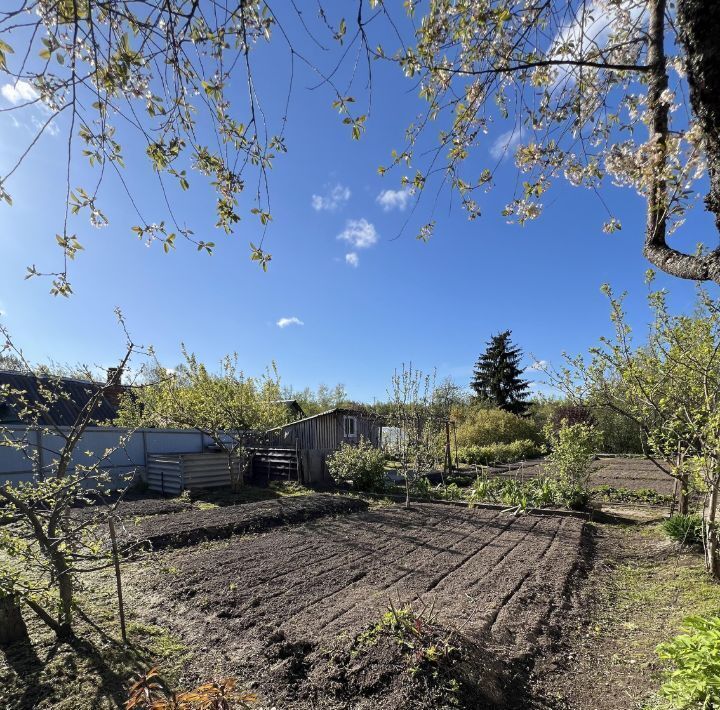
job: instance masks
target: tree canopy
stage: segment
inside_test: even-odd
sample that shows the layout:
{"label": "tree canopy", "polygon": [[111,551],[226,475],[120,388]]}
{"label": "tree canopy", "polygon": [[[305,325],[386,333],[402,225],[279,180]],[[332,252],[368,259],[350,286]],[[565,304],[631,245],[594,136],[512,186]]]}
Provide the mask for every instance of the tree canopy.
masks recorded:
{"label": "tree canopy", "polygon": [[485,352],[479,357],[475,367],[471,387],[481,402],[491,404],[514,414],[525,414],[527,407],[527,392],[530,383],[522,379],[523,370],[520,365],[522,351],[510,342],[511,331],[508,330],[493,336],[488,344]]}
{"label": "tree canopy", "polygon": [[[54,294],[69,295],[68,263],[83,249],[84,238],[73,230],[69,216],[86,212],[93,227],[108,224],[100,191],[107,174],[116,175],[136,216],[135,235],[168,251],[182,238],[211,253],[215,242],[196,238],[172,198],[173,190],[189,190],[193,171],[207,179],[215,190],[217,227],[234,233],[242,216],[239,196],[250,186],[250,212],[259,222],[261,236],[251,243],[251,257],[265,269],[271,257],[264,245],[265,229],[272,219],[268,170],[286,149],[284,134],[291,85],[281,111],[264,111],[254,77],[254,51],[267,42],[287,59],[292,77],[296,64],[317,77],[353,139],[362,138],[371,105],[373,67],[379,62],[398,66],[415,85],[426,106],[419,116],[408,117],[405,145],[378,169],[382,175],[394,169],[402,183],[421,197],[428,189],[454,192],[471,219],[479,218],[501,162],[481,151],[487,135],[507,128],[505,152],[513,154],[520,174],[515,193],[501,200],[506,219],[522,224],[541,215],[546,194],[558,178],[597,192],[608,182],[635,190],[647,200],[644,255],[659,268],[677,277],[720,282],[720,255],[709,236],[704,249],[671,247],[669,240],[697,196],[706,191],[705,206],[720,227],[720,75],[715,28],[720,25],[720,6],[713,0],[578,0],[438,0],[405,3],[405,14],[381,0],[287,8],[261,0],[240,3],[174,0],[157,4],[151,0],[16,0],[0,10],[0,76],[9,79],[18,101],[2,111],[21,111],[41,104],[46,117],[27,145],[17,147],[16,159],[0,176],[0,197],[11,203],[11,178],[45,131],[58,130],[67,140],[67,165],[56,167],[66,184],[67,209],[55,236],[63,256],[61,267],[47,272],[31,264],[27,275],[51,274]],[[130,132],[139,137],[166,199],[158,214],[152,214],[124,177],[124,137]],[[97,179],[84,187],[75,183],[73,158],[82,157],[97,169]],[[435,224],[433,201],[419,213],[418,238],[429,239]],[[368,90],[354,96],[340,89],[343,69],[351,86],[358,73],[366,72]],[[319,66],[303,48],[308,44],[326,49],[327,66]],[[612,233],[623,226],[609,203],[605,230]]]}

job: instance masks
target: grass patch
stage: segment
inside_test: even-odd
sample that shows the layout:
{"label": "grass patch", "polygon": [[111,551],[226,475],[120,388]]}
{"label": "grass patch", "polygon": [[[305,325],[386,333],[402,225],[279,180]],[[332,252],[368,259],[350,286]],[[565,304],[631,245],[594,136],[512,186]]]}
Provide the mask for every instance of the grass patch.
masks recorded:
{"label": "grass patch", "polygon": [[84,577],[84,589],[77,594],[78,607],[74,624],[77,640],[67,643],[58,644],[53,633],[31,612],[24,614],[31,641],[31,646],[16,645],[6,652],[0,652],[0,709],[9,710],[102,710],[123,708],[127,695],[127,687],[132,679],[155,663],[160,663],[163,679],[172,686],[179,681],[183,665],[190,656],[189,650],[162,627],[138,622],[128,609],[128,645],[121,644],[113,571],[105,570]]}
{"label": "grass patch", "polygon": [[[602,653],[605,662],[609,664],[620,674],[649,673],[653,686],[658,690],[662,682],[663,664],[659,661],[656,651],[657,644],[669,640],[680,632],[684,620],[689,616],[720,614],[720,589],[705,572],[702,555],[695,552],[668,553],[667,540],[659,523],[640,530],[632,527],[616,528],[617,534],[626,538],[632,536],[646,548],[646,554],[612,569],[603,588],[599,614],[590,630],[591,635],[604,640]],[[637,708],[662,710],[670,706],[655,692],[651,692],[645,699],[637,698]]]}
{"label": "grass patch", "polygon": [[181,654],[186,655],[187,649],[182,643],[173,638],[167,630],[157,625],[144,623],[137,621],[130,621],[127,626],[127,634],[131,644],[137,647],[143,647],[148,651],[148,656],[159,659],[163,659]]}

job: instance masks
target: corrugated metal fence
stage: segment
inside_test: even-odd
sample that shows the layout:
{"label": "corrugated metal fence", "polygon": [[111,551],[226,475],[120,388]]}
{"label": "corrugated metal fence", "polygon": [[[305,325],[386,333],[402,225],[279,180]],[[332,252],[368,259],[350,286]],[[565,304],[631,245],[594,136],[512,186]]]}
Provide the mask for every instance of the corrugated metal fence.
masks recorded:
{"label": "corrugated metal fence", "polygon": [[[231,483],[227,454],[219,453],[200,453],[196,454],[147,454],[146,478],[149,489],[167,495],[179,495],[183,490],[204,489],[223,487],[229,487]],[[240,477],[240,465],[238,461],[233,461],[234,476]]]}

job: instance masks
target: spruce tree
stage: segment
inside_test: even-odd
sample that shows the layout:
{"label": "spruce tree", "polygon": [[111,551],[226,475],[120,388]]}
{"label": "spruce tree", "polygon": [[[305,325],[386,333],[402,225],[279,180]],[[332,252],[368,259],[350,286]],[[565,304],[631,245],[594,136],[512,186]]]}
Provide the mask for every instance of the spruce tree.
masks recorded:
{"label": "spruce tree", "polygon": [[485,352],[479,357],[475,366],[471,386],[480,401],[488,403],[515,414],[524,415],[527,409],[526,399],[529,383],[521,377],[523,370],[520,366],[522,355],[521,349],[513,345],[510,340],[511,331],[508,330],[492,337]]}

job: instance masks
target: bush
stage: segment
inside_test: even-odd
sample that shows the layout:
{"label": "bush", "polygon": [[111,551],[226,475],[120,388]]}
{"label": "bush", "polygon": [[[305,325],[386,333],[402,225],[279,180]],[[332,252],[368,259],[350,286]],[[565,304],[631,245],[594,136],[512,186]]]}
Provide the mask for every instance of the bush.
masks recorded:
{"label": "bush", "polygon": [[666,535],[676,541],[686,545],[699,545],[703,542],[702,519],[700,515],[676,515],[663,522],[663,529]]}
{"label": "bush", "polygon": [[644,454],[643,437],[638,425],[628,418],[613,410],[603,407],[593,408],[593,417],[596,428],[602,433],[603,441],[603,451],[608,453],[625,454]]}
{"label": "bush", "polygon": [[531,440],[525,439],[507,443],[492,444],[485,446],[469,446],[458,449],[458,457],[461,462],[479,465],[489,465],[493,463],[510,463],[529,458],[540,456],[540,448]]}
{"label": "bush", "polygon": [[588,501],[587,489],[593,453],[600,447],[601,435],[593,425],[581,422],[569,425],[566,420],[556,432],[550,425],[546,428],[546,435],[552,449],[546,460],[546,470],[555,483],[566,505],[570,507],[580,507]]}
{"label": "bush", "polygon": [[429,497],[431,493],[431,485],[426,476],[419,476],[414,478],[410,482],[410,491],[412,495],[423,497]]}
{"label": "bush", "polygon": [[385,456],[382,451],[373,447],[368,441],[362,438],[357,445],[343,443],[340,449],[327,458],[328,469],[334,481],[338,483],[350,480],[354,489],[362,491],[381,492],[385,489],[386,482],[385,475]]}
{"label": "bush", "polygon": [[659,692],[677,708],[714,708],[720,706],[720,618],[689,617],[684,623],[683,628],[684,633],[656,648],[660,659],[669,662],[672,668],[666,672],[666,679]]}
{"label": "bush", "polygon": [[640,429],[632,420],[609,408],[597,406],[587,407],[574,405],[566,400],[541,400],[532,404],[530,415],[538,431],[546,432],[547,425],[551,424],[553,430],[557,430],[563,419],[567,419],[569,424],[580,422],[592,423],[602,436],[602,450],[607,453],[626,454],[644,454],[643,441]]}
{"label": "bush", "polygon": [[454,416],[458,418],[457,437],[458,445],[462,447],[477,446],[482,447],[499,443],[507,444],[520,440],[530,440],[537,443],[540,439],[540,431],[531,419],[521,417],[500,409],[475,406],[461,411],[455,411]]}

